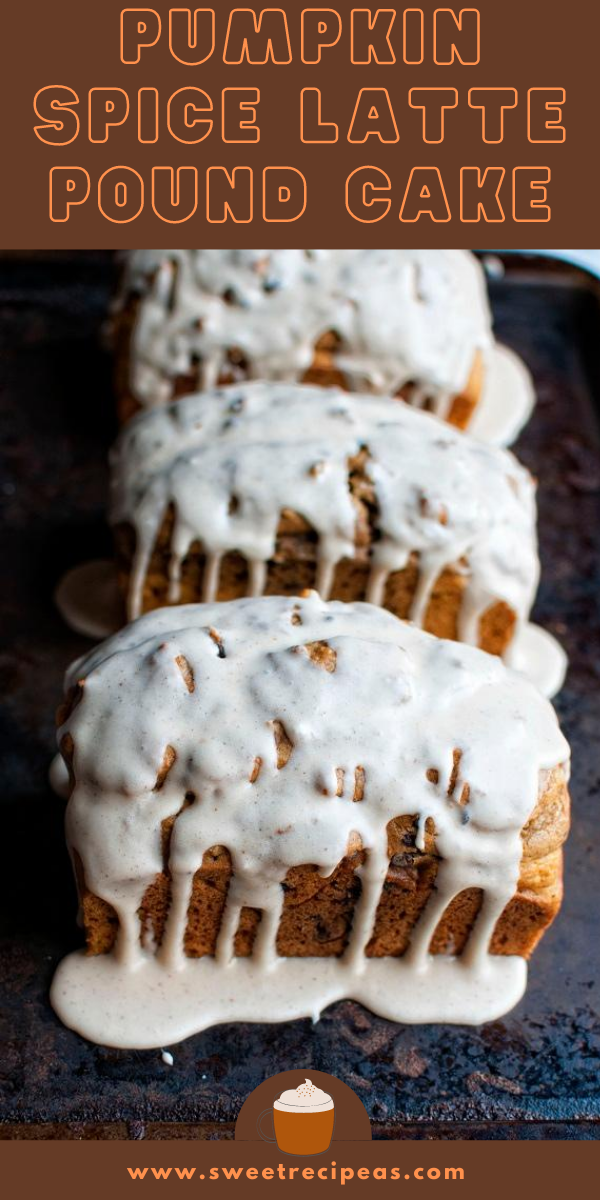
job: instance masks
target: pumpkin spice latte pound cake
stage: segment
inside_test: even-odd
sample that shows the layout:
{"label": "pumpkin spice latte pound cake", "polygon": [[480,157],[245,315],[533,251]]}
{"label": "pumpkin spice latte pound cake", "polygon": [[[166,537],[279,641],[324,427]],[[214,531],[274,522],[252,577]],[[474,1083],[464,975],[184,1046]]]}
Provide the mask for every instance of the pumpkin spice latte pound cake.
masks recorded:
{"label": "pumpkin spice latte pound cake", "polygon": [[509,452],[480,443],[437,419],[386,397],[365,396],[303,385],[255,382],[200,393],[141,414],[125,426],[112,456],[111,519],[115,529],[120,581],[128,599],[129,619],[160,605],[265,594],[293,594],[314,587],[324,599],[365,600],[379,605],[439,636],[461,640],[502,655],[526,624],[539,576],[535,523],[535,485],[530,475]]}
{"label": "pumpkin spice latte pound cake", "polygon": [[234,1020],[275,1021],[318,1015],[331,1001],[350,996],[391,1020],[478,1023],[504,1014],[523,995],[527,958],[560,907],[562,847],[568,828],[568,749],[550,705],[533,686],[489,654],[427,635],[369,604],[326,603],[311,592],[302,598],[270,597],[152,611],[97,648],[70,670],[57,736],[71,779],[66,825],[88,948],[65,959],[54,978],[51,1000],[64,1022],[95,1041],[130,1047],[162,1046],[215,1023]]}
{"label": "pumpkin spice latte pound cake", "polygon": [[494,341],[483,270],[473,254],[463,250],[203,250],[136,250],[128,253],[114,321],[118,387],[122,418],[190,392],[249,379],[279,379],[340,386],[349,390],[397,395],[493,442],[509,444],[529,415],[533,402],[532,382],[520,359]]}

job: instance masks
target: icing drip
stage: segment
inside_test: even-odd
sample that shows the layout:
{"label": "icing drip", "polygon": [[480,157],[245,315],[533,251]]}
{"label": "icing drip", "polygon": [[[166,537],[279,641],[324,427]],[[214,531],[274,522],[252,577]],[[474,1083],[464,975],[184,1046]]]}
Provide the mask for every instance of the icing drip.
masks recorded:
{"label": "icing drip", "polygon": [[130,619],[141,614],[144,582],[158,533],[171,505],[176,516],[170,549],[169,602],[179,601],[181,566],[193,543],[200,541],[207,557],[203,599],[208,602],[216,597],[222,556],[236,549],[250,562],[250,595],[259,595],[265,587],[267,563],[274,555],[282,510],[298,512],[318,534],[317,589],[326,600],[331,593],[335,567],[342,559],[356,557],[357,508],[348,486],[352,460],[363,454],[365,473],[375,495],[374,532],[367,600],[382,605],[388,575],[404,568],[415,551],[419,557],[419,580],[410,618],[422,626],[435,582],[447,566],[467,575],[459,622],[459,639],[477,645],[481,615],[497,600],[506,601],[521,623],[527,620],[539,578],[535,525],[535,487],[530,475],[510,453],[474,441],[433,417],[385,397],[350,395],[339,390],[280,383],[251,383],[194,395],[137,417],[123,431],[112,455],[111,521],[129,523],[135,527],[136,545],[128,605]]}
{"label": "icing drip", "polygon": [[[74,787],[67,808],[67,839],[82,862],[87,888],[114,907],[120,926],[115,950],[94,960],[72,955],[59,969],[51,995],[59,1016],[96,1040],[131,1046],[165,1045],[220,1019],[278,1020],[319,1011],[339,996],[353,996],[393,1019],[478,1021],[499,1014],[517,1000],[525,984],[525,964],[510,958],[500,963],[487,953],[491,931],[518,886],[522,828],[536,805],[542,773],[568,761],[568,749],[550,706],[533,687],[489,654],[431,637],[368,604],[326,604],[313,592],[302,599],[271,597],[153,611],[73,665],[66,687],[79,683],[79,698],[58,736],[73,738]],[[311,862],[327,877],[357,837],[367,854],[348,950],[340,960],[280,959],[276,943],[286,874],[291,867]],[[405,959],[364,959],[388,862],[387,825],[408,812],[433,823],[440,862],[435,889],[417,924]],[[207,849],[227,846],[234,866],[215,959],[187,960],[183,948],[191,881]],[[484,889],[484,904],[462,958],[440,966],[428,953],[432,933],[451,897],[471,887]],[[161,947],[142,946],[139,910],[146,889],[162,869],[161,822],[175,815],[168,864],[174,890]],[[248,962],[234,958],[233,940],[243,905],[261,909],[260,937]],[[319,669],[305,648],[325,642],[334,655],[333,669]],[[355,787],[339,787],[340,771]]]}
{"label": "icing drip", "polygon": [[130,386],[134,396],[145,407],[172,399],[174,379],[198,370],[197,387],[203,389],[214,386],[224,372],[231,374],[239,361],[253,378],[299,380],[312,362],[315,345],[321,336],[333,329],[341,340],[334,360],[354,390],[394,394],[409,382],[416,385],[411,401],[419,406],[428,401],[442,417],[447,415],[452,398],[465,388],[478,351],[486,358],[493,345],[484,274],[477,260],[465,250],[200,250],[136,250],[128,253],[120,305],[135,293],[143,295],[133,335]]}

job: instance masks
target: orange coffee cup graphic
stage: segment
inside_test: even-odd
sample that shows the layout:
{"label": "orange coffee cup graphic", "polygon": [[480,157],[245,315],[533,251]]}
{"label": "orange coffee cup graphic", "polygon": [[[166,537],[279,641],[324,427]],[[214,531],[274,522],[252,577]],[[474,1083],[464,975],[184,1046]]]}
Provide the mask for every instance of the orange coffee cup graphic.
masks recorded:
{"label": "orange coffee cup graphic", "polygon": [[[285,1091],[274,1102],[272,1108],[264,1109],[257,1121],[257,1131],[265,1142],[276,1142],[281,1151],[294,1155],[315,1155],[323,1153],[329,1148],[334,1127],[335,1115],[334,1101],[307,1078],[298,1088]],[[275,1137],[270,1137],[261,1129],[263,1119],[272,1113]]]}

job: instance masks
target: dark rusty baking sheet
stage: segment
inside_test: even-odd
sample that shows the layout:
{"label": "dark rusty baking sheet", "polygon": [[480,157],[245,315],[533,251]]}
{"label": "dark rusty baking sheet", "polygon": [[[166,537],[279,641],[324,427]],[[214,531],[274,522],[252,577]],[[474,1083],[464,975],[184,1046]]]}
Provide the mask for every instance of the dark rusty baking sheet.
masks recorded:
{"label": "dark rusty baking sheet", "polygon": [[540,529],[543,577],[535,616],[563,640],[572,662],[558,708],[573,749],[574,826],[567,852],[567,891],[563,913],[533,958],[527,997],[507,1019],[479,1028],[401,1027],[373,1017],[354,1002],[328,1008],[319,1023],[216,1027],[174,1048],[174,1066],[164,1065],[159,1052],[125,1052],[95,1047],[59,1025],[48,1004],[48,987],[56,962],[78,942],[73,887],[62,835],[62,806],[47,787],[46,771],[53,748],[53,714],[65,665],[89,644],[66,629],[52,607],[52,589],[65,567],[111,551],[104,521],[106,449],[114,432],[109,365],[98,338],[115,271],[109,254],[83,254],[0,263],[0,399],[2,482],[0,623],[2,630],[0,954],[0,1119],[4,1137],[229,1137],[242,1100],[265,1077],[292,1066],[330,1071],[354,1087],[369,1111],[376,1137],[591,1138],[600,1128],[599,922],[600,826],[600,291],[587,276],[567,268],[515,264],[491,287],[499,335],[524,355],[536,377],[540,402],[517,450],[540,479]]}

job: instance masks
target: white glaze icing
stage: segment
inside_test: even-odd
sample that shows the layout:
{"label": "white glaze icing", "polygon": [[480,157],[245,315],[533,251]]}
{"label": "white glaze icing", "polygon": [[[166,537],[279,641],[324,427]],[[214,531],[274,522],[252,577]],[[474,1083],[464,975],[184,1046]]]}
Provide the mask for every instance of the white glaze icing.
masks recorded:
{"label": "white glaze icing", "polygon": [[333,329],[343,340],[335,362],[354,390],[394,394],[410,380],[418,385],[413,402],[431,401],[439,415],[446,416],[452,398],[465,388],[478,350],[484,359],[494,344],[484,274],[475,257],[465,250],[292,250],[135,250],[128,253],[119,307],[133,292],[142,294],[132,341],[130,384],[133,395],[144,406],[158,405],[172,398],[175,377],[186,374],[200,359],[199,388],[215,386],[223,370],[231,369],[227,353],[234,347],[248,360],[251,378],[299,380],[312,362],[315,345],[321,335]]}
{"label": "white glaze icing", "polygon": [[352,998],[380,1016],[407,1024],[443,1023],[477,1025],[500,1018],[520,1001],[526,989],[527,965],[523,958],[498,956],[466,965],[461,958],[430,957],[426,970],[418,973],[410,963],[396,958],[369,959],[368,968],[361,976],[339,959],[279,959],[274,971],[267,973],[251,958],[237,960],[224,971],[213,958],[188,959],[182,968],[172,972],[154,958],[145,959],[135,971],[124,972],[113,954],[88,957],[81,952],[69,955],[56,970],[50,999],[62,1022],[85,1037],[101,1044],[149,1050],[167,1040],[172,1044],[212,1026],[231,1021],[272,1023],[304,1018],[317,1022],[323,1010],[336,1001]]}
{"label": "white glaze icing", "polygon": [[128,607],[130,619],[140,615],[144,582],[155,540],[171,503],[176,513],[171,548],[169,600],[179,599],[181,565],[194,541],[201,541],[207,557],[203,598],[209,602],[215,595],[222,555],[237,549],[250,563],[250,589],[258,595],[264,587],[267,562],[273,557],[281,511],[288,509],[300,513],[318,534],[317,590],[327,600],[336,563],[355,556],[356,510],[348,488],[349,459],[368,446],[367,473],[375,489],[377,508],[367,600],[382,603],[388,573],[405,568],[412,552],[419,554],[419,581],[410,616],[417,625],[423,622],[433,586],[446,566],[468,571],[468,582],[460,609],[459,639],[477,645],[481,615],[496,601],[505,600],[522,624],[527,620],[539,578],[535,524],[535,486],[530,475],[509,452],[480,444],[430,415],[390,399],[285,383],[251,383],[200,393],[138,416],[124,428],[112,456],[111,521],[132,523],[137,535]]}
{"label": "white glaze icing", "polygon": [[279,1099],[274,1101],[274,1108],[283,1111],[299,1113],[310,1113],[328,1111],[334,1107],[332,1097],[317,1087],[307,1078],[304,1083],[299,1085],[296,1089],[291,1089],[284,1091]]}
{"label": "white glaze icing", "polygon": [[[71,851],[81,856],[87,887],[114,907],[120,923],[114,951],[94,959],[72,954],[59,968],[52,988],[52,1002],[63,1021],[96,1041],[136,1047],[160,1046],[223,1020],[278,1020],[317,1014],[334,999],[352,996],[392,1020],[479,1022],[499,1015],[516,1002],[525,987],[525,963],[513,958],[497,959],[487,953],[492,930],[517,886],[522,847],[520,833],[535,806],[543,773],[568,760],[569,752],[552,709],[536,689],[489,654],[431,637],[370,604],[325,604],[314,592],[301,599],[274,597],[157,610],[141,618],[72,666],[66,688],[82,680],[79,700],[57,737],[73,737],[75,785],[67,807],[67,837]],[[311,862],[327,877],[357,834],[367,852],[349,945],[341,960],[281,959],[275,950],[283,900],[282,882],[290,866]],[[440,862],[436,885],[402,960],[364,957],[388,865],[387,824],[406,813],[433,819]],[[183,938],[193,878],[205,851],[218,844],[228,847],[234,868],[215,958],[192,961],[184,957]],[[441,963],[428,954],[431,937],[451,898],[469,886],[484,889],[484,903],[461,959]],[[174,894],[161,947],[142,946],[138,909],[147,887],[162,869],[161,821],[177,813],[168,856]],[[263,911],[251,959],[235,961],[233,943],[241,906]],[[467,810],[446,794],[455,748],[461,749],[460,780],[470,788]],[[320,669],[303,648],[325,640],[336,655],[334,671]],[[281,722],[293,747],[287,763],[278,769],[273,722]],[[159,790],[155,784],[168,745],[175,751],[174,762]],[[364,799],[352,802],[355,769],[364,769]],[[431,767],[440,772],[437,785],[426,775]],[[197,798],[184,807],[186,792]]]}

